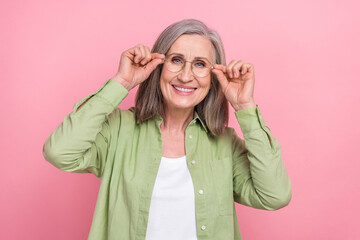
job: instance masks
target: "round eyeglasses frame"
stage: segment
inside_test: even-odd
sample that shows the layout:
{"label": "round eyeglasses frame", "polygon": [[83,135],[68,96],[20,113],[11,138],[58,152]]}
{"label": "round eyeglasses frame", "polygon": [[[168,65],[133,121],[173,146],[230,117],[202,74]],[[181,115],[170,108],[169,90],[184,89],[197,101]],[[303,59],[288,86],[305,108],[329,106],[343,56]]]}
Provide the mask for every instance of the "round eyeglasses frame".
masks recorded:
{"label": "round eyeglasses frame", "polygon": [[[194,62],[199,60],[197,59],[196,59],[192,61],[187,61],[183,60],[183,64],[181,68],[179,70],[175,71],[169,70],[169,68],[167,67],[165,68],[169,71],[175,73],[179,72],[184,69],[185,66],[187,62],[191,63],[191,69],[193,74],[198,77],[206,77],[210,74],[212,69],[214,69],[213,65],[206,59],[202,59],[204,58],[200,59],[209,63],[210,67],[205,67],[209,69],[209,71],[206,75],[202,76],[200,76],[194,72],[193,65]],[[164,66],[167,61],[168,63],[168,60],[171,60],[171,56],[176,55],[178,54],[168,54],[170,55],[166,55],[164,59]]]}

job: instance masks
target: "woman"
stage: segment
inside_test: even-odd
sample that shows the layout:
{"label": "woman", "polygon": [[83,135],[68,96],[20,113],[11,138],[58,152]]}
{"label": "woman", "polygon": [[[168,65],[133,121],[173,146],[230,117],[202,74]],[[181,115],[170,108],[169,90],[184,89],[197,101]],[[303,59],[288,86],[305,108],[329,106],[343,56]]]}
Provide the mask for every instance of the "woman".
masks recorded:
{"label": "woman", "polygon": [[[202,22],[195,20],[184,20],[171,25],[161,33],[151,52],[146,46],[140,44],[122,53],[118,73],[106,82],[96,93],[88,96],[75,104],[74,109],[46,140],[43,151],[44,157],[57,168],[70,172],[93,173],[102,180],[89,239],[241,239],[235,210],[234,201],[255,208],[273,210],[286,206],[291,199],[291,186],[281,158],[280,146],[266,125],[254,100],[254,68],[252,64],[234,59],[226,66],[222,43],[216,32],[208,29]],[[233,106],[245,140],[239,138],[233,129],[226,127],[228,116],[227,101]],[[129,110],[120,110],[118,106],[132,88],[139,85],[135,107]]]}

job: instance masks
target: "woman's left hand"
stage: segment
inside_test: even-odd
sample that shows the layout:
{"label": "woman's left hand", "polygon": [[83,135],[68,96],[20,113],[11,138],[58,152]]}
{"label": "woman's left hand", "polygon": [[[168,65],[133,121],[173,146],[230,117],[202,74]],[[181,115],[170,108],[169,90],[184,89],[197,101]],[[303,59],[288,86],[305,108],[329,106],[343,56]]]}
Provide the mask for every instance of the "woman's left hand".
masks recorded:
{"label": "woman's left hand", "polygon": [[215,64],[212,71],[217,77],[220,84],[222,90],[225,96],[232,106],[236,111],[247,108],[252,108],[256,107],[253,95],[255,82],[254,67],[251,63],[247,63],[240,60],[232,60],[227,66]]}

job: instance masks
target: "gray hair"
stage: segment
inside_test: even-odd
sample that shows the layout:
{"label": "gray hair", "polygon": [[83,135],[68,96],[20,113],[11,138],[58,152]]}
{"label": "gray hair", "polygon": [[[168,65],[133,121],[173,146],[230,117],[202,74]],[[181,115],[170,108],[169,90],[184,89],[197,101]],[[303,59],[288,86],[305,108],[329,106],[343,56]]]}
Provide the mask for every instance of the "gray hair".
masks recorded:
{"label": "gray hair", "polygon": [[[194,34],[202,36],[206,38],[211,42],[214,52],[214,63],[219,64],[226,65],[225,55],[223,45],[220,37],[216,31],[210,29],[201,21],[193,19],[186,19],[172,24],[163,31],[157,39],[152,49],[152,52],[157,53],[161,53],[166,55],[173,44],[181,35],[188,34]],[[211,73],[211,87],[205,99],[195,107],[195,110],[201,119],[213,135],[221,135],[224,133],[224,129],[228,122],[228,106],[227,101],[220,88],[220,86],[215,74]],[[139,122],[143,122],[147,119],[159,115],[164,118],[165,116],[163,98],[160,87],[160,81],[159,81],[162,69],[162,65],[159,65],[150,75],[147,80],[146,80],[140,84],[136,97],[135,110],[135,115]]]}

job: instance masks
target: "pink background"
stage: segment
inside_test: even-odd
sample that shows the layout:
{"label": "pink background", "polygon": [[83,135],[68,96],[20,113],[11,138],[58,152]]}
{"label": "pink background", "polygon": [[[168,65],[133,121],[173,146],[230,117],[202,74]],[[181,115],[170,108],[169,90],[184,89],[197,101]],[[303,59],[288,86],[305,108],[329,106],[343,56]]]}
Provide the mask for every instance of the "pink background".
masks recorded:
{"label": "pink background", "polygon": [[[292,200],[288,207],[274,212],[263,211],[237,205],[237,212],[243,240],[284,239],[360,239],[360,222],[359,139],[359,90],[360,22],[358,1],[312,0],[234,1],[204,1],[182,0],[178,6],[170,1],[101,1],[63,1],[28,0],[22,1],[2,1],[0,9],[0,69],[1,89],[0,100],[2,104],[1,123],[0,239],[86,239],[90,228],[100,182],[94,175],[67,173],[55,168],[43,159],[42,146],[48,135],[61,123],[64,116],[72,111],[74,103],[95,91],[116,72],[121,52],[141,42],[151,47],[160,32],[171,23],[186,18],[200,19],[219,32],[224,42],[228,62],[232,59],[241,59],[255,64],[256,78],[255,99],[274,135],[281,144],[284,161],[292,182],[293,192]],[[120,107],[127,108],[134,104],[134,90]],[[231,111],[231,125],[240,130]]]}

